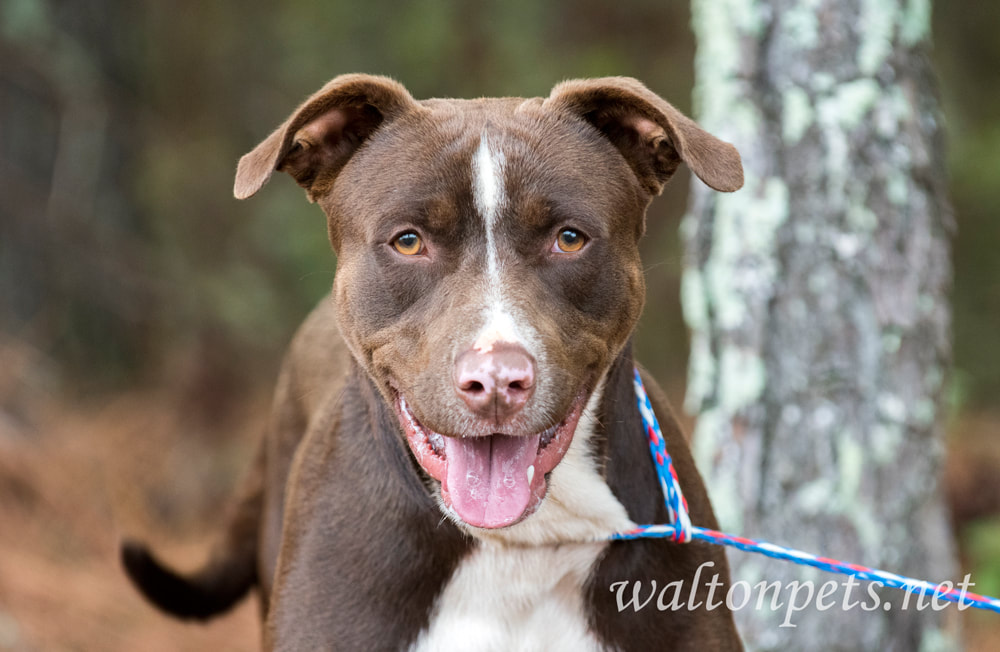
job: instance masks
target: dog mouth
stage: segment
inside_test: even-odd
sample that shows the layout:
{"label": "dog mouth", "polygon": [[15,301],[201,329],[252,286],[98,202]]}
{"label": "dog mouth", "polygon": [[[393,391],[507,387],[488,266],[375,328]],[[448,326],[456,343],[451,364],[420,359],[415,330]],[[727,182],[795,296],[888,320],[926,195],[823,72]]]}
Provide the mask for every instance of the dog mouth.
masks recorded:
{"label": "dog mouth", "polygon": [[548,481],[546,475],[559,464],[568,450],[587,399],[587,392],[581,390],[563,420],[535,434],[513,435],[499,433],[483,436],[446,436],[422,425],[401,393],[396,393],[395,408],[409,446],[420,466],[433,478],[441,482],[441,496],[444,506],[470,526],[489,529],[507,527],[522,520],[537,510],[546,494]]}

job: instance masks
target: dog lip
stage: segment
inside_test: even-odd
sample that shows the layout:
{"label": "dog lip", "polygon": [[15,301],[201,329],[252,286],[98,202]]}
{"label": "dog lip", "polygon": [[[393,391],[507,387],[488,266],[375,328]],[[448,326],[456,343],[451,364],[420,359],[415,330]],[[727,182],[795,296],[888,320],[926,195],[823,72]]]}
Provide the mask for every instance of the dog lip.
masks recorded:
{"label": "dog lip", "polygon": [[[409,440],[413,435],[418,441],[411,441],[411,446],[415,443],[426,445],[438,456],[445,460],[444,445],[444,437],[452,437],[433,430],[423,425],[413,412],[405,398],[399,391],[394,388],[397,415]],[[581,392],[568,413],[562,420],[540,431],[540,439],[537,453],[540,453],[551,445],[556,438],[557,433],[565,427],[570,420],[576,421],[578,416],[576,406],[583,403],[586,392]],[[505,435],[503,436],[515,436],[510,433],[497,431],[484,436]]]}
{"label": "dog lip", "polygon": [[446,475],[447,467],[444,454],[443,435],[425,428],[414,415],[402,394],[397,389],[394,404],[397,417],[404,431],[407,442],[419,465],[434,478],[439,481],[443,481]]}

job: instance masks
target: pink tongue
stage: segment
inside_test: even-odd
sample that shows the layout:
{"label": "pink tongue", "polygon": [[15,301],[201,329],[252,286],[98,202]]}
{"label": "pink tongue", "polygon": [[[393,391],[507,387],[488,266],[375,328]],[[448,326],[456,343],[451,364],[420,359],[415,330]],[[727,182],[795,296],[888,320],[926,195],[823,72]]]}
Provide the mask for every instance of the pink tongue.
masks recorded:
{"label": "pink tongue", "polygon": [[534,464],[541,434],[528,437],[517,437],[497,434],[492,436],[463,438],[445,437],[445,454],[447,461],[447,476],[444,488],[449,494],[452,506],[463,520],[473,526],[488,528],[504,527],[518,520],[528,507],[531,496],[528,468]]}

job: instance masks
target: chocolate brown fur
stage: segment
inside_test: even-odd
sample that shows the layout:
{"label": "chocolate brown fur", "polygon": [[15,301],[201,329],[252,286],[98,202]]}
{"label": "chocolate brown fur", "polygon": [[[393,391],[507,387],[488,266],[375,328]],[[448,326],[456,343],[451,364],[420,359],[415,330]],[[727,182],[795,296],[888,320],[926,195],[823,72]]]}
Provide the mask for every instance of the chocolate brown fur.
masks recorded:
{"label": "chocolate brown fur", "polygon": [[[403,395],[422,425],[447,436],[529,435],[559,423],[579,398],[604,385],[591,452],[606,483],[634,522],[666,522],[631,389],[631,335],[644,304],[644,278],[637,247],[649,203],[683,161],[711,187],[729,192],[742,186],[742,166],[734,147],[712,137],[634,79],[616,78],[563,82],[545,99],[415,100],[392,79],[349,74],[332,80],[239,163],[234,192],[241,199],[255,194],[276,170],[288,172],[327,215],[330,241],[339,258],[332,297],[322,302],[296,336],[280,376],[269,431],[229,526],[205,568],[187,577],[167,570],[138,543],[125,544],[122,557],[133,580],[153,602],[182,617],[207,618],[230,605],[256,584],[265,614],[265,649],[396,649],[410,645],[432,618],[435,599],[463,559],[479,544],[464,528],[441,516],[436,486],[411,453],[393,407]],[[690,580],[697,566],[708,559],[728,582],[726,560],[720,549],[698,544],[645,541],[610,544],[591,572],[585,596],[589,628],[603,644],[620,649],[740,649],[729,611],[618,612],[608,585],[619,580]],[[454,359],[471,345],[482,322],[488,238],[500,239],[507,300],[518,315],[530,315],[538,369],[531,401],[501,424],[470,415],[454,389]],[[687,446],[652,380],[646,378],[696,524],[715,528],[715,519]],[[478,218],[471,161],[486,139],[503,152],[503,203],[495,234],[487,236]],[[547,247],[566,224],[587,235],[586,249],[571,257],[552,256]],[[419,233],[427,245],[423,256],[401,257],[392,247],[393,238],[408,229]]]}

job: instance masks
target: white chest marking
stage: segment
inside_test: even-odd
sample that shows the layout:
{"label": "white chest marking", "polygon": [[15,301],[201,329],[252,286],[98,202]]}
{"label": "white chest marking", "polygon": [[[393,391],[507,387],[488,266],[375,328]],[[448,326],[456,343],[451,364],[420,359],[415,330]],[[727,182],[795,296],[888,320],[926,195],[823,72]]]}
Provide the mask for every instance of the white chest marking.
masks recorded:
{"label": "white chest marking", "polygon": [[608,543],[556,543],[599,539],[635,526],[598,472],[588,452],[601,392],[600,388],[592,396],[565,457],[551,473],[548,494],[538,511],[521,523],[499,530],[477,530],[472,534],[481,540],[477,549],[461,562],[436,602],[431,622],[411,648],[413,652],[484,652],[537,651],[596,652],[604,649],[587,624],[583,592],[586,581]]}
{"label": "white chest marking", "polygon": [[461,563],[435,606],[435,618],[411,649],[415,652],[597,652],[604,649],[587,626],[582,590],[594,562],[605,544],[572,544],[553,550],[534,548],[514,548],[485,542]]}

